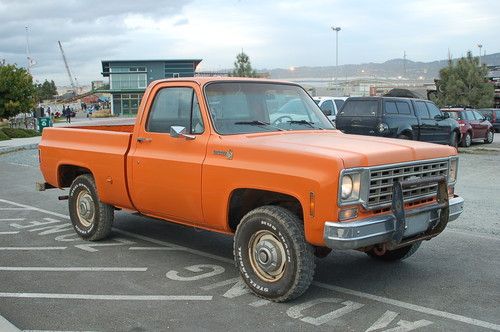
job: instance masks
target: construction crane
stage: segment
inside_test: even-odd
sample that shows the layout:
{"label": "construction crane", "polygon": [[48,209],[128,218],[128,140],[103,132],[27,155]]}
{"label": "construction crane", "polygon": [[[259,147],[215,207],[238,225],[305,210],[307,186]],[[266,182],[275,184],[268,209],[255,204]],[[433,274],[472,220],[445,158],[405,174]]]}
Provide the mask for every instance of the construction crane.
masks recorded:
{"label": "construction crane", "polygon": [[62,45],[60,41],[58,41],[58,43],[62,56],[65,66],[70,82],[72,88],[73,88],[75,95],[78,94],[78,89],[77,85],[76,85],[70,70]]}

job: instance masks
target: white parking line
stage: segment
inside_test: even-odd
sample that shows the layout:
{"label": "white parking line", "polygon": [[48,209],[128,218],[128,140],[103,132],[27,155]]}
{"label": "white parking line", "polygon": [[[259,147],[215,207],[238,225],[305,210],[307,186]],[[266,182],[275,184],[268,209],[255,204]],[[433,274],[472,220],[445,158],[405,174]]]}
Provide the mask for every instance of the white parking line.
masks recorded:
{"label": "white parking line", "polygon": [[63,272],[67,271],[72,272],[142,272],[147,271],[147,267],[4,267],[0,266],[0,271],[38,271],[59,272]]}
{"label": "white parking line", "polygon": [[45,293],[0,293],[0,298],[33,298],[56,299],[70,299],[93,300],[111,300],[144,301],[208,301],[212,300],[213,296],[185,295],[121,295],[77,294],[67,294]]}
{"label": "white parking line", "polygon": [[0,207],[0,211],[4,210],[5,211],[10,211],[27,210],[32,210],[28,208],[12,207]]}
{"label": "white parking line", "polygon": [[26,251],[37,250],[35,251],[44,250],[63,250],[68,248],[66,247],[0,247],[0,250],[9,251]]}
{"label": "white parking line", "polygon": [[20,232],[18,231],[2,231],[4,232],[0,232],[0,235],[6,235],[17,234]]}
{"label": "white parking line", "polygon": [[160,251],[168,251],[179,250],[178,248],[166,247],[129,247],[129,250],[143,250]]}
{"label": "white parking line", "polygon": [[[406,309],[428,314],[439,317],[475,326],[487,328],[498,331],[500,331],[500,325],[472,318],[447,312],[421,306],[405,302],[371,294],[336,286],[313,281],[313,285],[321,288],[335,291],[346,294],[368,299]],[[145,236],[114,228],[113,230],[121,234],[163,246],[183,248],[183,250],[200,256],[214,259],[226,263],[233,264],[234,260],[206,253],[202,251],[192,249],[172,244],[168,242],[159,240]],[[41,209],[34,207],[17,203],[2,199],[0,201],[17,206],[28,208],[33,210],[56,216],[63,218],[69,219],[69,216],[46,210]],[[17,293],[21,294],[25,293]]]}
{"label": "white parking line", "polygon": [[26,219],[24,218],[0,218],[0,222],[5,221],[22,221]]}

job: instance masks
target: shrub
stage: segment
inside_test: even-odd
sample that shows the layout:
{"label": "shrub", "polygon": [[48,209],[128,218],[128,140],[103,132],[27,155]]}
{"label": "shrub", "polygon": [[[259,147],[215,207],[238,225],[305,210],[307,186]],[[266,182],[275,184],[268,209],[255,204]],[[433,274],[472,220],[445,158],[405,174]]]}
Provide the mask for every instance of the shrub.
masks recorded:
{"label": "shrub", "polygon": [[4,128],[0,130],[4,133],[4,134],[10,138],[24,138],[37,136],[40,134],[36,131],[27,129],[15,128]]}
{"label": "shrub", "polygon": [[0,132],[0,141],[6,140],[10,140],[10,137],[5,134],[1,129]]}

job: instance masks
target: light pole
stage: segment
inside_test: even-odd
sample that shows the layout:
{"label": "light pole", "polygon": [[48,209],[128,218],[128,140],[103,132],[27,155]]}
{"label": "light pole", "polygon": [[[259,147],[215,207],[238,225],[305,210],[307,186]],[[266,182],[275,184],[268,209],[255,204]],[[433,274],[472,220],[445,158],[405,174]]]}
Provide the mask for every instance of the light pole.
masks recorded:
{"label": "light pole", "polygon": [[341,27],[336,27],[332,26],[331,29],[336,32],[336,62],[335,71],[335,75],[334,79],[336,85],[337,84],[338,68],[338,33],[341,29]]}
{"label": "light pole", "polygon": [[476,45],[478,46],[479,50],[479,66],[481,66],[481,50],[483,45],[481,44]]}

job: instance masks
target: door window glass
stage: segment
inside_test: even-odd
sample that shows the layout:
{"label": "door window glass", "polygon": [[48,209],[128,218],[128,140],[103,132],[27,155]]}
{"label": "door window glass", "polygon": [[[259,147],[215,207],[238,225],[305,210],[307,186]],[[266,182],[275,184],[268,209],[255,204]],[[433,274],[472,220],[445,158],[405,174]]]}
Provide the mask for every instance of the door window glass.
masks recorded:
{"label": "door window glass", "polygon": [[410,107],[408,103],[406,102],[396,102],[397,110],[398,108],[398,113],[401,114],[410,115],[411,113]]}
{"label": "door window glass", "polygon": [[391,101],[387,101],[386,103],[385,101],[385,113],[388,114],[398,114],[398,109],[397,111],[396,103]]}
{"label": "door window glass", "polygon": [[429,119],[430,117],[429,112],[426,107],[425,102],[417,101],[415,103],[415,109],[418,117],[422,118],[423,119]]}
{"label": "door window glass", "polygon": [[325,115],[335,115],[333,103],[331,100],[327,100],[325,101],[324,101],[320,108],[322,108],[321,109]]}
{"label": "door window glass", "polygon": [[439,109],[435,104],[428,102],[426,103],[430,114],[430,118],[434,119],[436,116],[440,116],[441,115],[441,111]]}
{"label": "door window glass", "polygon": [[146,130],[150,132],[158,132],[165,133],[169,132],[171,126],[181,126],[187,128],[191,134],[199,134],[203,132],[204,128],[198,101],[195,93],[193,89],[184,87],[180,88],[164,88],[159,91],[155,97],[146,126]]}

